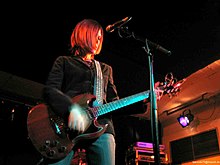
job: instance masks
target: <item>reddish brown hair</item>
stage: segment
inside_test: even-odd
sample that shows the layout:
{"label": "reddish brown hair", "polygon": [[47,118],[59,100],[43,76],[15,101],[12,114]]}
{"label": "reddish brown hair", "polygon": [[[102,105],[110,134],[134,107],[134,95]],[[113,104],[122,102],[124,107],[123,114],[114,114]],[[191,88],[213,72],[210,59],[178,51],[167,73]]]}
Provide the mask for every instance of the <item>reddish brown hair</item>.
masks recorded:
{"label": "reddish brown hair", "polygon": [[74,29],[71,36],[71,47],[74,55],[77,55],[84,56],[88,53],[93,53],[93,51],[95,48],[97,40],[97,38],[99,30],[101,30],[102,37],[101,35],[100,41],[101,41],[96,53],[97,54],[99,54],[101,50],[102,46],[103,38],[103,29],[101,25],[96,21],[91,19],[84,19],[77,24]]}

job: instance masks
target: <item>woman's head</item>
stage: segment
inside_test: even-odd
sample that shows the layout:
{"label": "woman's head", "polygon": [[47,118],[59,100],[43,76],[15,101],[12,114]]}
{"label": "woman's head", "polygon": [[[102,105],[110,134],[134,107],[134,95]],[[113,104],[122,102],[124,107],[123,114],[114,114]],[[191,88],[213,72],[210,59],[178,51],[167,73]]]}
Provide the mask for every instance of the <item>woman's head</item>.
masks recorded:
{"label": "woman's head", "polygon": [[87,54],[99,54],[101,50],[102,46],[103,38],[103,29],[101,25],[96,21],[91,19],[84,19],[77,24],[74,29],[71,36],[71,47],[75,56],[76,55],[84,56]]}

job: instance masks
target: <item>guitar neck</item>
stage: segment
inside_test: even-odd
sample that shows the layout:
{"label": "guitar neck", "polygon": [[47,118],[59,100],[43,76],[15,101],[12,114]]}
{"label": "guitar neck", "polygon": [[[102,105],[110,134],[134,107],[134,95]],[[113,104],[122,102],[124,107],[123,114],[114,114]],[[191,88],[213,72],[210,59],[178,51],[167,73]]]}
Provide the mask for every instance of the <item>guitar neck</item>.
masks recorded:
{"label": "guitar neck", "polygon": [[149,97],[149,91],[145,91],[137,94],[132,95],[128,97],[123,98],[119,100],[116,100],[112,102],[105,104],[102,105],[98,107],[98,110],[96,115],[99,116],[100,116],[113,111],[118,109],[132,104],[143,100]]}

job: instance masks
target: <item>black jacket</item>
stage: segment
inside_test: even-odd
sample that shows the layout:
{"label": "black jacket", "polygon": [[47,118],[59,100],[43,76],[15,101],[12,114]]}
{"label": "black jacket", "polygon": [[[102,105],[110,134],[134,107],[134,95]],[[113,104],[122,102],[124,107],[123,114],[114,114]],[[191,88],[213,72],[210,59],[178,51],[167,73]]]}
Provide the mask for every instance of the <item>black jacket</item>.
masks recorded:
{"label": "black jacket", "polygon": [[[73,56],[59,56],[55,61],[49,74],[48,79],[46,82],[46,86],[43,90],[43,98],[46,104],[51,107],[53,111],[66,120],[69,114],[69,109],[72,104],[72,98],[78,95],[88,93],[93,95],[93,91],[94,77],[95,73],[94,60],[91,65],[89,65],[79,57]],[[104,83],[104,94],[105,96],[104,101],[105,103],[113,101],[119,99],[116,88],[114,84],[112,73],[112,67],[104,63],[100,62]],[[99,124],[108,124],[108,128],[107,128],[106,132],[111,133],[115,135],[112,119],[110,113],[102,116],[98,117]]]}

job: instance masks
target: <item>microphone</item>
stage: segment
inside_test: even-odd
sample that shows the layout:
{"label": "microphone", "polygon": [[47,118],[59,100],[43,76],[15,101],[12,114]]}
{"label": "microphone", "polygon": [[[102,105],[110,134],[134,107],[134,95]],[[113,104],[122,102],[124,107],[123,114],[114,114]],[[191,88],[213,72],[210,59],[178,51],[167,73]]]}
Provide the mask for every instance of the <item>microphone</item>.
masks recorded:
{"label": "microphone", "polygon": [[111,25],[109,25],[106,27],[106,31],[110,33],[111,31],[112,33],[115,29],[119,28],[125,24],[133,18],[131,17],[127,17],[123,19],[119,21],[118,21]]}

